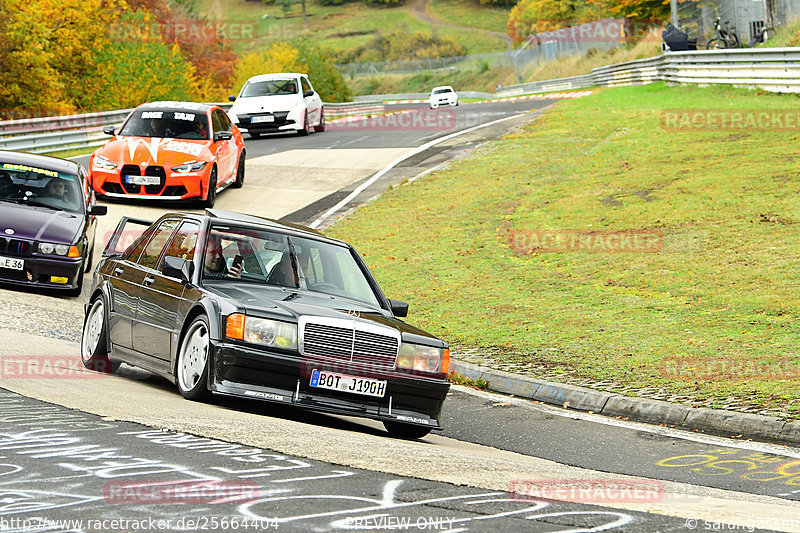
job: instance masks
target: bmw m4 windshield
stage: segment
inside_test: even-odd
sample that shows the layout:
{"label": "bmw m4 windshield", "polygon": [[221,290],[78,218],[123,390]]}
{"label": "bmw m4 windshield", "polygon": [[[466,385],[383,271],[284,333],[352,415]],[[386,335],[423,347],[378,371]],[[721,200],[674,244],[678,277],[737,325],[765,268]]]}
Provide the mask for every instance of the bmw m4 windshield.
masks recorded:
{"label": "bmw m4 windshield", "polygon": [[118,135],[125,136],[153,137],[200,140],[209,140],[209,131],[208,118],[204,112],[191,110],[181,111],[144,109],[146,110],[136,110],[120,131]]}
{"label": "bmw m4 windshield", "polygon": [[253,282],[292,289],[305,290],[353,299],[375,307],[381,307],[378,299],[367,277],[348,247],[269,231],[224,227],[213,227],[205,241],[203,264],[203,280],[222,280],[230,282]]}

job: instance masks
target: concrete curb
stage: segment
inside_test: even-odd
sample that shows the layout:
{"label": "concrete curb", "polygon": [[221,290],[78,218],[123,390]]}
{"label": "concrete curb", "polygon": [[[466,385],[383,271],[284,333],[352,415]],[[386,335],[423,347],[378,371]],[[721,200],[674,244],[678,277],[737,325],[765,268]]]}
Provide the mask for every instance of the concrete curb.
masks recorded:
{"label": "concrete curb", "polygon": [[481,379],[487,382],[489,390],[534,400],[563,407],[596,413],[612,417],[623,417],[631,420],[653,424],[660,424],[745,439],[778,441],[787,444],[800,444],[800,421],[787,422],[776,417],[704,408],[698,408],[651,399],[625,396],[566,384],[550,382],[451,359],[449,371],[463,375],[473,380]]}

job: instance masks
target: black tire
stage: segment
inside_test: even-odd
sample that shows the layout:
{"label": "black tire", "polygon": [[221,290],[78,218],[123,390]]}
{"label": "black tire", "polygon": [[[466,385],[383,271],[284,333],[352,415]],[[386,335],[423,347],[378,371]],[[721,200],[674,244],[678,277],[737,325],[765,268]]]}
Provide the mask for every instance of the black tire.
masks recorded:
{"label": "black tire", "polygon": [[314,127],[314,131],[320,133],[325,131],[326,124],[325,123],[325,118],[324,109],[323,107],[320,111],[321,116],[320,117],[320,121],[319,125]]}
{"label": "black tire", "polygon": [[256,132],[250,132],[248,133],[251,139],[259,139],[261,136],[261,134]]}
{"label": "black tire", "polygon": [[207,401],[212,395],[207,386],[209,371],[212,359],[212,347],[210,341],[210,331],[207,316],[199,315],[192,322],[187,329],[178,351],[178,357],[175,370],[176,382],[180,393],[184,398],[195,401]]}
{"label": "black tire", "polygon": [[737,35],[735,33],[731,33],[728,35],[727,42],[727,48],[740,48],[740,42]]}
{"label": "black tire", "polygon": [[239,158],[239,162],[237,168],[237,172],[235,180],[230,187],[234,188],[240,188],[243,186],[245,175],[245,154],[244,149],[240,154]]}
{"label": "black tire", "polygon": [[92,302],[90,309],[85,318],[81,341],[81,357],[83,365],[88,369],[109,374],[117,370],[119,363],[113,363],[108,359],[107,334],[107,327],[105,313],[105,303],[102,296],[98,296]]}
{"label": "black tire", "polygon": [[399,422],[387,421],[383,421],[384,426],[390,435],[395,438],[399,438],[409,440],[419,439],[429,434],[431,429],[427,427],[408,424]]}
{"label": "black tire", "polygon": [[308,113],[307,110],[304,116],[304,121],[303,126],[302,128],[298,130],[298,135],[301,136],[308,136],[310,132],[310,129],[308,117]]}
{"label": "black tire", "polygon": [[212,168],[211,173],[209,178],[209,182],[207,195],[205,199],[201,201],[201,206],[205,208],[213,208],[216,198],[217,176],[216,166],[215,168]]}

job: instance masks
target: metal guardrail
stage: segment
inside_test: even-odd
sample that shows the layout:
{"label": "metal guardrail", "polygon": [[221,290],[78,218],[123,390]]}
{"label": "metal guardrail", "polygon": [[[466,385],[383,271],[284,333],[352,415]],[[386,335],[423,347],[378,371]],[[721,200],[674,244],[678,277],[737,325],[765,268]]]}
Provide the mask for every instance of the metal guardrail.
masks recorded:
{"label": "metal guardrail", "polygon": [[[105,125],[119,126],[133,109],[126,109],[106,112],[62,116],[0,121],[0,149],[43,153],[75,149],[92,148],[104,144],[109,137],[101,131]],[[367,113],[379,113],[384,110],[382,102],[373,100],[372,102],[325,103],[326,115],[332,118]],[[228,110],[232,104],[228,102],[216,105]]]}
{"label": "metal guardrail", "polygon": [[670,85],[689,84],[709,85],[718,84],[749,88],[760,88],[773,92],[800,93],[800,48],[761,48],[757,49],[742,49],[666,52],[659,56],[596,68],[589,75],[508,86],[498,89],[498,95],[505,96],[572,89],[580,89],[594,86],[609,87],[649,83],[663,81]]}
{"label": "metal guardrail", "polygon": [[558,91],[586,88],[595,85],[594,81],[591,75],[580,76],[533,82],[497,88],[497,95],[502,97],[543,92]]}
{"label": "metal guardrail", "polygon": [[[595,86],[612,87],[663,81],[670,85],[687,84],[720,84],[751,88],[760,88],[774,92],[800,93],[800,48],[761,48],[748,49],[666,52],[659,56],[596,68],[588,75],[515,85],[499,88],[497,96],[510,96],[530,93],[579,89]],[[98,146],[105,142],[102,126],[122,123],[130,110],[122,110],[102,113],[5,121],[0,121],[0,149],[42,152]],[[326,103],[325,107],[330,117],[381,112],[383,96],[392,96],[396,99],[427,98],[427,93],[407,95],[372,95],[369,100],[346,103]],[[469,96],[470,92],[461,92],[461,96]],[[232,104],[226,102],[222,107],[227,108]]]}

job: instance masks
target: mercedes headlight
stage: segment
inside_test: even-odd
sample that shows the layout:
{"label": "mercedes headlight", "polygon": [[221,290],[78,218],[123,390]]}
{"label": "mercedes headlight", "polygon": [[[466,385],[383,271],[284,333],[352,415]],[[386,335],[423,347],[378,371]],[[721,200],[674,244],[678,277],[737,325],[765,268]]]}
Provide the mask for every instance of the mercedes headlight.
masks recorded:
{"label": "mercedes headlight", "polygon": [[403,343],[400,347],[397,363],[397,367],[401,369],[435,373],[446,373],[449,366],[449,349],[445,349],[408,343]]}
{"label": "mercedes headlight", "polygon": [[294,324],[267,319],[251,317],[240,313],[228,315],[226,326],[226,336],[231,339],[241,340],[245,342],[284,349],[297,349],[297,326]]}

